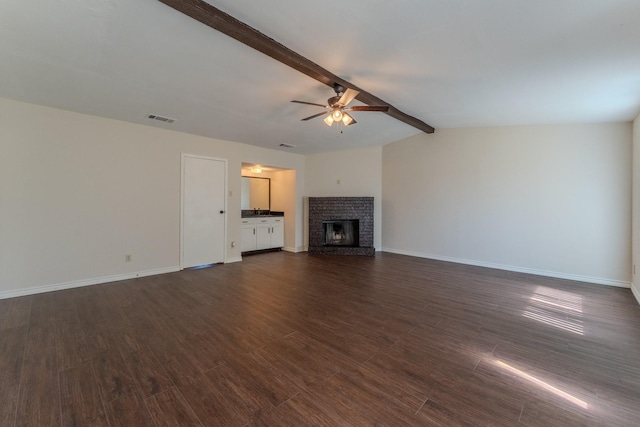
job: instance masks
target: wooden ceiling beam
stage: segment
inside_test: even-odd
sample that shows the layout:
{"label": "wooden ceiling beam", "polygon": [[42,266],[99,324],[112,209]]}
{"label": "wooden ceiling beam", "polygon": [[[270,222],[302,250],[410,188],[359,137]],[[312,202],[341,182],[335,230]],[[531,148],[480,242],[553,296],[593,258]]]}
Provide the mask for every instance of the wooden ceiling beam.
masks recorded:
{"label": "wooden ceiling beam", "polygon": [[434,133],[434,128],[426,123],[399,110],[387,102],[343,79],[257,30],[202,0],[158,0],[163,3],[206,25],[231,37],[242,43],[259,51],[284,64],[332,88],[336,83],[346,88],[350,88],[359,91],[356,99],[368,105],[389,105],[389,110],[385,113],[396,119],[427,133]]}

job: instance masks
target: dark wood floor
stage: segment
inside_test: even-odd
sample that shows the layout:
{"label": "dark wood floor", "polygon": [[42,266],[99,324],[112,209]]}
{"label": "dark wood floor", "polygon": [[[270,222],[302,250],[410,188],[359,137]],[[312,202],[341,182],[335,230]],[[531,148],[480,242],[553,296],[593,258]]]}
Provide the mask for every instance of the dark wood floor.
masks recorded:
{"label": "dark wood floor", "polygon": [[244,262],[0,301],[0,426],[142,426],[421,425],[637,426],[640,422],[640,307],[627,290],[387,254],[370,257],[319,257],[281,252],[246,257]]}

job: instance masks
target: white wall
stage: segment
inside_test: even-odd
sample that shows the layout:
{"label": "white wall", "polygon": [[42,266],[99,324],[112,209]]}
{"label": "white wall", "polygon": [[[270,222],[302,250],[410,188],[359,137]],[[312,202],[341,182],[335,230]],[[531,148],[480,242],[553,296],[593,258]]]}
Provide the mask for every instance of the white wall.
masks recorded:
{"label": "white wall", "polygon": [[[0,298],[65,287],[82,285],[174,270],[179,266],[180,197],[180,170],[181,152],[228,159],[228,188],[232,194],[228,199],[227,262],[240,260],[240,171],[242,161],[259,163],[299,170],[295,200],[298,214],[286,221],[293,221],[295,233],[294,246],[302,247],[302,208],[304,189],[304,156],[203,137],[17,102],[0,98]],[[133,254],[133,262],[124,263],[124,254]],[[235,248],[230,247],[233,240],[238,243]]]}
{"label": "white wall", "polygon": [[442,129],[431,135],[422,134],[385,146],[382,158],[383,206],[382,227],[383,250],[440,259],[628,287],[630,281],[631,215],[631,124],[626,123],[462,129]]}
{"label": "white wall", "polygon": [[306,196],[313,197],[362,197],[367,196],[374,197],[374,247],[380,252],[382,245],[382,147],[374,147],[365,149],[340,151],[307,156],[306,163]]}
{"label": "white wall", "polygon": [[640,303],[640,115],[633,121],[633,191],[632,202],[633,206],[632,211],[632,239],[633,249],[632,254],[633,276],[631,288],[638,302]]}
{"label": "white wall", "polygon": [[301,233],[296,233],[295,227],[297,223],[290,219],[298,218],[303,213],[296,202],[296,188],[297,174],[295,170],[273,171],[271,175],[272,192],[271,209],[275,211],[281,211],[285,213],[285,245],[283,249],[292,252],[299,252],[303,251],[302,240],[298,246],[293,238],[295,235],[301,235]]}
{"label": "white wall", "polygon": [[[242,161],[292,169],[271,177],[282,188],[295,188],[293,198],[277,201],[279,210],[286,210],[286,247],[297,251],[303,249],[303,196],[375,196],[375,247],[378,249],[626,286],[631,279],[631,190],[632,124],[611,124],[442,130],[433,135],[420,135],[382,147],[303,156],[16,102],[0,98],[0,298],[67,286],[81,285],[173,270],[179,265],[180,156],[182,152],[229,159],[228,210],[239,215],[228,215],[227,262],[240,260],[240,247],[230,248],[231,241],[240,242],[240,173]],[[640,172],[634,171],[634,224],[640,224]],[[634,165],[640,165],[640,118],[633,123]],[[634,261],[640,266],[640,227],[634,228]],[[124,254],[133,254],[133,262],[124,263]],[[636,274],[633,283],[636,293],[640,288]]]}

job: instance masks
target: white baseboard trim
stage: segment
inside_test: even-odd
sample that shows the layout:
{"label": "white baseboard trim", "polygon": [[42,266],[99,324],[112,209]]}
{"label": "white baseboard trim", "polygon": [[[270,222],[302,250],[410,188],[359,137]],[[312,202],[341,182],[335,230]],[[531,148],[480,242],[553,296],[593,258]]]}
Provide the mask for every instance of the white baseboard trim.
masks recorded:
{"label": "white baseboard trim", "polygon": [[231,263],[240,262],[242,261],[242,257],[241,256],[239,257],[233,257],[229,258],[225,261],[225,265],[227,263]]}
{"label": "white baseboard trim", "polygon": [[303,252],[305,251],[304,247],[283,247],[282,250],[285,251],[294,253],[298,253]]}
{"label": "white baseboard trim", "polygon": [[640,303],[640,290],[639,292],[633,284],[630,287],[633,294],[638,303],[639,305]]}
{"label": "white baseboard trim", "polygon": [[4,299],[24,296],[48,292],[74,288],[124,280],[173,272],[180,271],[180,266],[169,267],[149,270],[101,277],[74,281],[47,285],[22,289],[0,292],[0,299]]}
{"label": "white baseboard trim", "polygon": [[497,269],[557,278],[584,282],[617,287],[630,288],[632,283],[623,281],[587,276],[528,268],[480,261],[428,254],[383,247],[382,251],[387,252],[430,259],[457,263]]}

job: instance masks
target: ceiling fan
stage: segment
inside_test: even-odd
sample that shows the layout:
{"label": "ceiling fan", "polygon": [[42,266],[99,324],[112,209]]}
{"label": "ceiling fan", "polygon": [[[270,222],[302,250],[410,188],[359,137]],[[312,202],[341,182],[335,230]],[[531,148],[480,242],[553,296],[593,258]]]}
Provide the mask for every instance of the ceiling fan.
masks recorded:
{"label": "ceiling fan", "polygon": [[355,119],[347,112],[352,111],[370,111],[387,112],[390,106],[358,106],[346,107],[360,92],[349,88],[345,89],[342,85],[336,83],[333,87],[336,94],[336,96],[329,98],[326,105],[322,104],[296,100],[292,100],[291,102],[322,107],[327,110],[302,119],[300,121],[306,121],[326,114],[324,121],[329,127],[335,122],[342,122],[345,126],[357,123]]}

